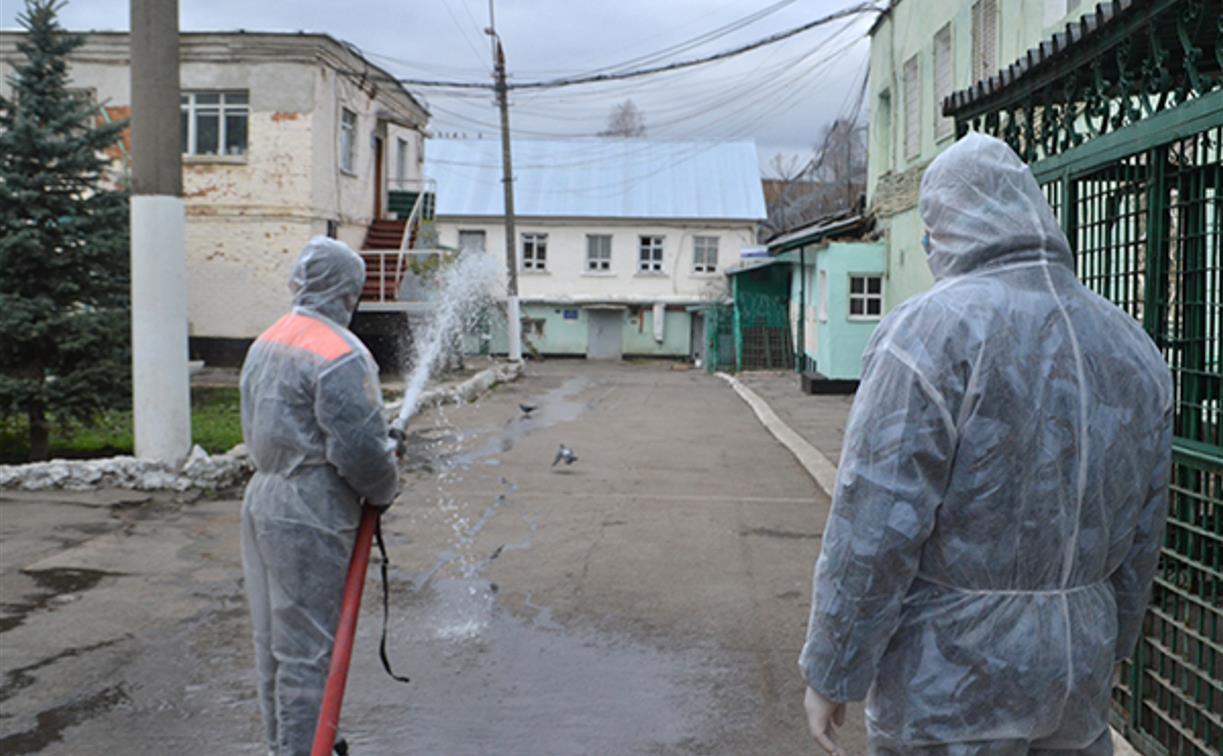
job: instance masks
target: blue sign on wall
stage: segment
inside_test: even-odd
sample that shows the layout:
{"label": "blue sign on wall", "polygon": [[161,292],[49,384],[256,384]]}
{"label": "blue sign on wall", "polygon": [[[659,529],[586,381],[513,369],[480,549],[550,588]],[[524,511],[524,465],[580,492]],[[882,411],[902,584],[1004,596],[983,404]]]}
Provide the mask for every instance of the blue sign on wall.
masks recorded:
{"label": "blue sign on wall", "polygon": [[563,312],[563,318],[568,320],[573,319],[578,319],[578,309],[564,309]]}

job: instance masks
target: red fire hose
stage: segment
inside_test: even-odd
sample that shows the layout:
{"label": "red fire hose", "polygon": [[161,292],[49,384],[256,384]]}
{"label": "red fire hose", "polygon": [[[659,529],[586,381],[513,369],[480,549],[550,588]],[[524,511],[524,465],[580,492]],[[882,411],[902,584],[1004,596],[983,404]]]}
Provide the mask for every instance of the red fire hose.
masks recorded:
{"label": "red fire hose", "polygon": [[318,718],[311,756],[332,756],[355,637],[358,617],[375,527],[379,518],[378,510],[366,504],[363,509],[344,589],[331,659],[329,673]]}

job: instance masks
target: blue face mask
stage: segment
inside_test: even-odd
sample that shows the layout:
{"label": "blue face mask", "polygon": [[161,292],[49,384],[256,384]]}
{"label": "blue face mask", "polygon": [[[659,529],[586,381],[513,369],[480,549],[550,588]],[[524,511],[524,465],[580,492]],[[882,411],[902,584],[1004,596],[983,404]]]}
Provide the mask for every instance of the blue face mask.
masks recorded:
{"label": "blue face mask", "polygon": [[927,232],[923,234],[921,240],[921,244],[926,254],[929,255],[931,252],[931,247],[929,233]]}

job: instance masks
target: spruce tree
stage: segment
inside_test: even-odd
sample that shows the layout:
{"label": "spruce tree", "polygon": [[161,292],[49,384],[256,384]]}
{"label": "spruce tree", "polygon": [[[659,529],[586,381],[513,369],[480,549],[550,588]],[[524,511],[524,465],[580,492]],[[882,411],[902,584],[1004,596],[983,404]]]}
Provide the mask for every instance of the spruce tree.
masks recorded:
{"label": "spruce tree", "polygon": [[126,193],[103,186],[110,160],[102,153],[117,144],[126,123],[101,123],[99,106],[68,89],[66,56],[85,40],[65,32],[56,19],[63,0],[28,0],[19,21],[27,33],[16,45],[27,60],[14,66],[9,98],[0,97],[0,414],[7,419],[24,414],[28,418],[32,459],[46,459],[51,427],[91,422],[104,410],[130,404],[128,201]]}

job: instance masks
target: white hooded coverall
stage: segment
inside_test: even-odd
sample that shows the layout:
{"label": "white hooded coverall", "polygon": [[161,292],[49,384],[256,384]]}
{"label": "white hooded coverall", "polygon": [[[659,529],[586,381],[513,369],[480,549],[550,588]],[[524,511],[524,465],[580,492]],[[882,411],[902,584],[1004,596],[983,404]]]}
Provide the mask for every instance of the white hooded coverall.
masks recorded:
{"label": "white hooded coverall", "polygon": [[364,346],[347,328],[365,280],[364,261],[342,242],[318,236],[303,249],[291,275],[294,308],[259,337],[248,352],[241,375],[242,432],[257,469],[245,492],[242,516],[243,571],[252,617],[261,705],[269,750],[282,756],[309,755],[328,670],[344,582],[358,526],[362,499],[376,506],[389,505],[397,492],[398,476],[384,415],[376,364]]}
{"label": "white hooded coverall", "polygon": [[1002,141],[971,133],[934,160],[923,177],[918,207],[929,232],[935,287],[898,307],[880,322],[864,355],[863,373],[845,436],[832,507],[815,572],[812,613],[800,665],[808,686],[833,701],[866,700],[867,728],[873,754],[1016,754],[1039,752],[1111,753],[1107,722],[1112,669],[1134,650],[1163,535],[1169,482],[1172,395],[1169,369],[1139,323],[1077,281],[1067,241],[1030,170]]}

